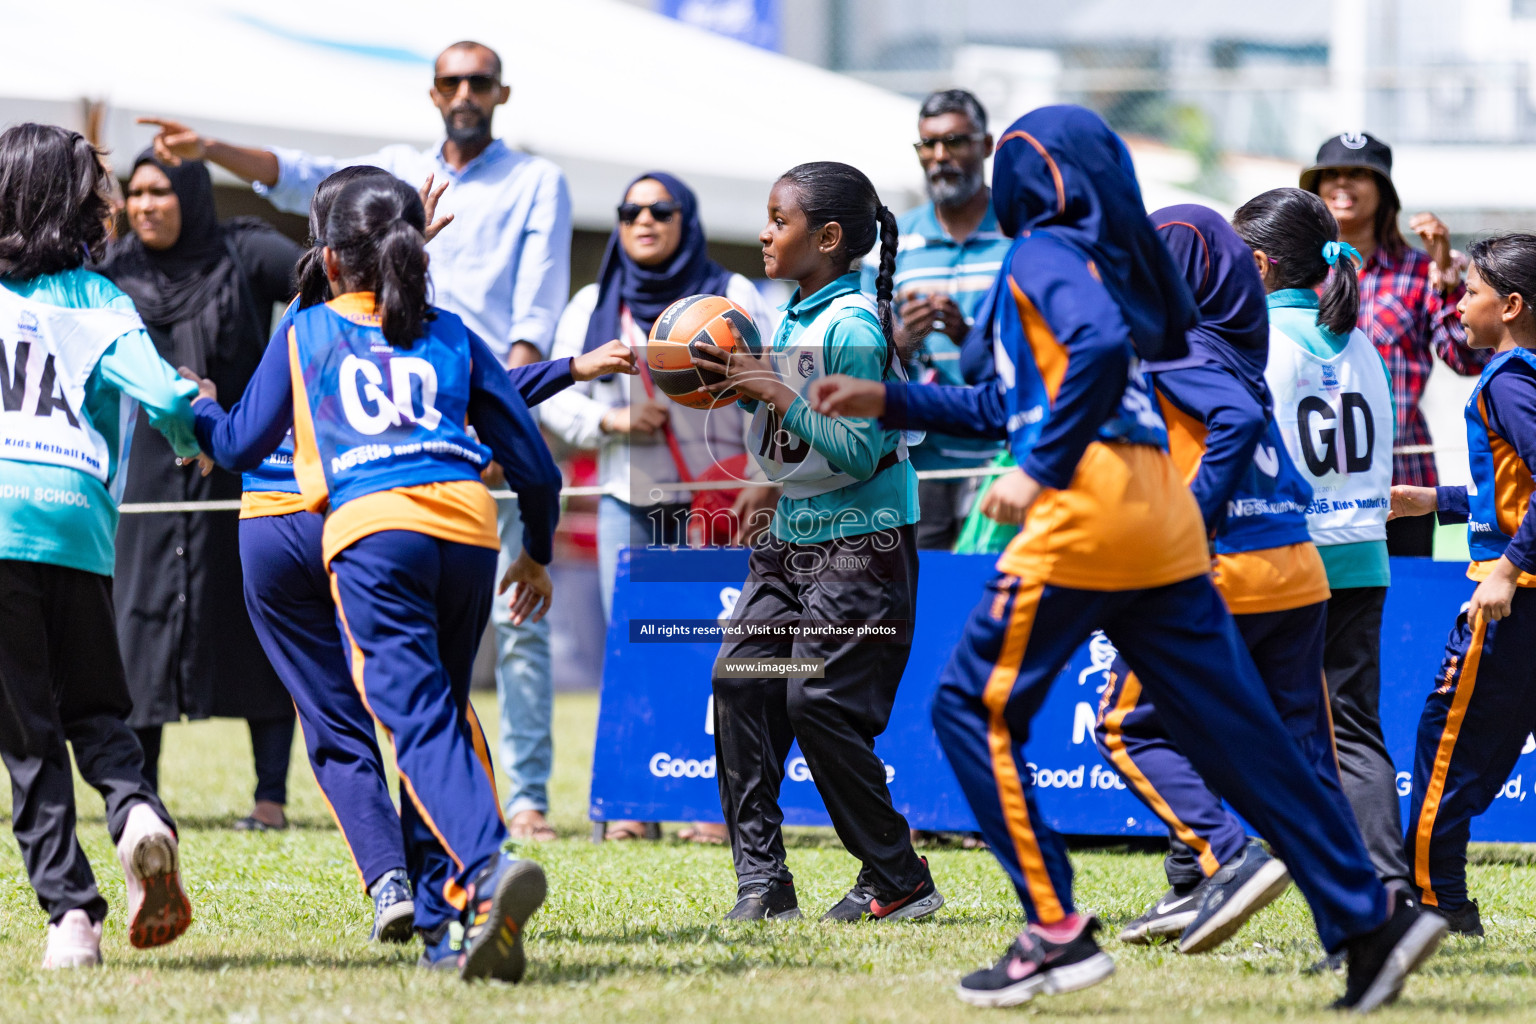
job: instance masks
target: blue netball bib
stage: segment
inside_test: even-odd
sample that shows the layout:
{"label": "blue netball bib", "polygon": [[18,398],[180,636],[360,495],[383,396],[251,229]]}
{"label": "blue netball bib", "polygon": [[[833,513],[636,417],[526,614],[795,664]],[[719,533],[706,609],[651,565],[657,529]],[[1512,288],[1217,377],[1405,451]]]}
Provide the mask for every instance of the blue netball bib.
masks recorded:
{"label": "blue netball bib", "polygon": [[1249,466],[1227,504],[1225,517],[1214,538],[1215,551],[1229,554],[1288,546],[1310,540],[1305,511],[1312,499],[1312,489],[1296,468],[1287,451],[1275,420],[1271,420]]}
{"label": "blue netball bib", "polygon": [[[1468,539],[1471,558],[1475,561],[1498,559],[1508,546],[1526,511],[1521,487],[1501,486],[1511,481],[1499,479],[1523,471],[1529,478],[1530,468],[1524,466],[1510,444],[1493,433],[1488,426],[1484,406],[1484,391],[1494,375],[1509,366],[1511,360],[1520,360],[1536,371],[1536,353],[1518,347],[1491,360],[1479,378],[1465,406],[1471,480],[1468,490]],[[1509,507],[1499,507],[1501,490],[1515,499]]]}
{"label": "blue netball bib", "polygon": [[466,423],[471,363],[468,333],[459,317],[438,309],[424,336],[407,349],[389,345],[376,323],[356,323],[321,304],[298,313],[293,322],[296,356],[313,425],[317,453],[325,477],[332,509],[354,498],[381,491],[440,482],[477,480],[491,453],[469,434]]}

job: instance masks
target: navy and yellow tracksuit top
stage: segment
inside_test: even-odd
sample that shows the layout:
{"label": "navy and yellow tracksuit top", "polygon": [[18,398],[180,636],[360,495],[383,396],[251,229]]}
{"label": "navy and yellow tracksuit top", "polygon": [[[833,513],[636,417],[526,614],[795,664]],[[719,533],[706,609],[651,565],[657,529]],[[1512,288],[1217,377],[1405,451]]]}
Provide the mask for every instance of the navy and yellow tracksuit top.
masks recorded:
{"label": "navy and yellow tracksuit top", "polygon": [[[384,340],[372,293],[351,293],[291,315],[273,338],[235,413],[226,415],[213,400],[196,402],[198,442],[222,465],[233,470],[251,469],[280,444],[291,422],[294,441],[293,467],[304,509],[328,512],[323,542],[326,562],[359,538],[386,530],[410,530],[456,542],[498,549],[495,504],[478,476],[494,456],[519,497],[524,523],[524,546],[536,562],[550,561],[562,479],[520,392],[486,345],[452,313],[435,308],[422,337],[409,347],[395,348]],[[544,398],[569,382],[569,363],[537,365]]]}
{"label": "navy and yellow tracksuit top", "polygon": [[1471,561],[1467,575],[1478,582],[1487,578],[1499,557],[1507,557],[1520,571],[1518,583],[1521,587],[1536,586],[1536,518],[1529,514],[1536,488],[1531,467],[1536,464],[1536,353],[1518,348],[1496,355],[1483,371],[1465,407],[1472,487],[1441,486],[1436,489],[1441,523],[1467,523]]}
{"label": "navy and yellow tracksuit top", "polygon": [[1158,587],[1209,573],[1206,535],[1199,508],[1167,451],[1167,432],[1150,385],[1133,353],[1129,330],[1116,303],[1090,262],[1046,232],[1020,238],[1009,254],[993,327],[996,379],[973,388],[888,383],[885,425],[1005,438],[1022,471],[1046,487],[997,564],[1001,572],[1071,588],[1112,591]]}
{"label": "navy and yellow tracksuit top", "polygon": [[1210,541],[1215,583],[1233,614],[1251,614],[1289,610],[1327,600],[1330,595],[1325,566],[1309,535],[1304,511],[1312,498],[1311,488],[1292,463],[1270,412],[1234,374],[1213,360],[1155,372],[1153,378],[1168,429],[1170,455],[1198,504]]}

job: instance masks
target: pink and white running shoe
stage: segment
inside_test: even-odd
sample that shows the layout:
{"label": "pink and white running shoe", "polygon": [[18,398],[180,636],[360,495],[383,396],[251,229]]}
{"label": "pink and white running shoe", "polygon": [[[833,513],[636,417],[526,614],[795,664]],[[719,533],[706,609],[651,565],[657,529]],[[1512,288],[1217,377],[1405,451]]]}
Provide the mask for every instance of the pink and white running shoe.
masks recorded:
{"label": "pink and white running shoe", "polygon": [[100,943],[102,927],[100,923],[92,923],[83,909],[69,910],[57,923],[48,924],[46,950],[42,965],[43,969],[63,969],[101,965]]}
{"label": "pink and white running shoe", "polygon": [[124,831],[117,847],[119,859],[126,877],[128,901],[128,930],[130,942],[135,948],[149,948],[166,944],[180,936],[192,922],[191,906],[180,880],[177,838],[147,803],[138,803],[131,808]]}

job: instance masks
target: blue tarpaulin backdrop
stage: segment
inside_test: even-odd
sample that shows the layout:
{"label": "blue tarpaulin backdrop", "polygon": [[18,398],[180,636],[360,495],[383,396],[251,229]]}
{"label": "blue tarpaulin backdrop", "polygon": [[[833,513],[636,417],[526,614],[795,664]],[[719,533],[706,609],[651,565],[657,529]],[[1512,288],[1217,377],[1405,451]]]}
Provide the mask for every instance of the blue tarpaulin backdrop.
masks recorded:
{"label": "blue tarpaulin backdrop", "polygon": [[[710,724],[710,674],[720,641],[666,633],[703,628],[728,613],[746,573],[746,551],[630,551],[621,553],[612,624],[609,629],[591,791],[592,820],[720,820]],[[993,568],[995,556],[922,552],[916,639],[888,730],[875,746],[886,765],[893,800],[915,829],[970,830],[975,825],[930,726],[927,707],[938,676]],[[1085,835],[1163,834],[1163,825],[1132,796],[1096,751],[1091,734],[1096,707],[1113,651],[1101,637],[1081,649],[1062,673],[1036,720],[1027,749],[1042,811],[1060,832]],[[1434,686],[1447,634],[1475,585],[1464,577],[1465,564],[1394,558],[1382,636],[1382,713],[1387,743],[1397,767],[1406,816],[1414,734],[1425,694]],[[1522,807],[1536,777],[1530,740],[1502,796],[1472,827],[1475,841],[1536,841],[1536,810]],[[786,825],[828,825],[824,807],[796,747],[791,753],[781,796]]]}

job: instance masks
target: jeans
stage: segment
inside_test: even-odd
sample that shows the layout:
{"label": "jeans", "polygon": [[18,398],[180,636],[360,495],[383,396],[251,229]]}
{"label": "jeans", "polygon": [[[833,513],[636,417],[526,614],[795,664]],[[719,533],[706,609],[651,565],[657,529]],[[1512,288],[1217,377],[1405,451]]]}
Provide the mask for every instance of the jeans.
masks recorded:
{"label": "jeans", "polygon": [[[496,678],[500,714],[499,749],[501,767],[509,779],[511,792],[505,812],[509,817],[526,810],[548,811],[547,785],[553,759],[551,730],[553,703],[549,618],[514,626],[510,619],[510,593],[493,598],[491,620],[494,625],[498,647]],[[497,582],[522,551],[522,526],[517,499],[498,500],[498,530],[502,545],[497,570]]]}
{"label": "jeans", "polygon": [[600,497],[598,513],[597,538],[600,592],[605,623],[611,621],[611,617],[619,549],[627,546],[674,545],[683,543],[689,504],[632,505],[610,495]]}

